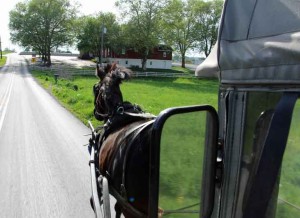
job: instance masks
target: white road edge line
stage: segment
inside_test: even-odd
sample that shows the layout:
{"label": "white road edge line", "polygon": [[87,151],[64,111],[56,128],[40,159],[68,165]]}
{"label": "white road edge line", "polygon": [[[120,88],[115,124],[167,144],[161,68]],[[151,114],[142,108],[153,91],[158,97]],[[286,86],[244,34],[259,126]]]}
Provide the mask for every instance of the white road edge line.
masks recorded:
{"label": "white road edge line", "polygon": [[11,93],[13,85],[13,82],[14,74],[11,74],[11,77],[10,82],[6,90],[6,92],[4,96],[5,102],[4,100],[3,107],[3,108],[0,119],[0,132],[1,132],[4,120],[6,113],[6,112],[10,98]]}

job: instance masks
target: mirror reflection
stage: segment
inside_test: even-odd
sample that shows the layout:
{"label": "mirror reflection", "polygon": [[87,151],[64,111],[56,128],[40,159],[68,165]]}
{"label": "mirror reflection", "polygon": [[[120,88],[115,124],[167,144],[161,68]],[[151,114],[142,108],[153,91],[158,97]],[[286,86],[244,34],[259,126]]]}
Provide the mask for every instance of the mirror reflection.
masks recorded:
{"label": "mirror reflection", "polygon": [[160,169],[159,192],[159,205],[163,210],[163,216],[174,217],[199,217],[200,209],[201,183],[204,153],[206,122],[206,116],[207,112],[201,111],[182,114],[177,114],[170,117],[163,126],[160,149]]}

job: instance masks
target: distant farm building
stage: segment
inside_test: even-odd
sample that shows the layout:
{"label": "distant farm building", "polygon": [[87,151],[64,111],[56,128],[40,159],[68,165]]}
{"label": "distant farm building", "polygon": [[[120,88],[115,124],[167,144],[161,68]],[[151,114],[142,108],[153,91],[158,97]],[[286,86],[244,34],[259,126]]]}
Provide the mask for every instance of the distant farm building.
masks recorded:
{"label": "distant farm building", "polygon": [[[114,53],[116,52],[109,50],[111,49],[105,49],[102,54],[103,62],[110,63],[116,62],[117,63],[123,66],[128,67],[136,67],[141,68],[142,66],[142,56],[135,50],[130,48],[128,49],[124,49],[119,53]],[[171,69],[172,67],[172,51],[171,47],[164,45],[159,45],[155,47],[154,47],[150,53],[149,54],[147,60],[146,68],[165,69]],[[91,55],[90,53],[89,56]]]}

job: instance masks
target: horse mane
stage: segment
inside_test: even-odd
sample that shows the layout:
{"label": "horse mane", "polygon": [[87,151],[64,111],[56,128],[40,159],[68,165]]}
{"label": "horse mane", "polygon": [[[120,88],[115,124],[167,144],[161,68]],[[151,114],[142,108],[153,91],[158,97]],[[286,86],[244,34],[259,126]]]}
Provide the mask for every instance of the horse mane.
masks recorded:
{"label": "horse mane", "polygon": [[107,74],[111,74],[113,77],[118,78],[120,79],[120,83],[122,79],[127,79],[131,78],[132,72],[131,70],[123,66],[119,66],[117,63],[113,62],[112,64],[107,64],[104,68],[97,64],[96,72],[96,76],[101,80],[105,79],[104,78]]}
{"label": "horse mane", "polygon": [[111,65],[109,64],[108,63],[107,67],[110,68],[110,72],[115,70],[117,67],[117,65],[114,61]]}

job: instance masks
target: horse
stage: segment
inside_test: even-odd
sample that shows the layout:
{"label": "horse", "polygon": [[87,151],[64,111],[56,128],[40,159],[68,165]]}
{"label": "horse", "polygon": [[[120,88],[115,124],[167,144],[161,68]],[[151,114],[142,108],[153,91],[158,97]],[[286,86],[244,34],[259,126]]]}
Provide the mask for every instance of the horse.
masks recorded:
{"label": "horse", "polygon": [[149,157],[151,129],[156,116],[145,112],[139,106],[123,100],[120,84],[125,80],[130,79],[132,72],[127,68],[119,66],[115,63],[102,68],[97,63],[96,76],[101,80],[93,86],[94,98],[94,117],[105,124],[99,128],[97,136],[98,157],[98,166],[100,173],[108,179],[110,193],[118,200],[115,206],[116,213],[116,217],[120,217],[122,213],[126,218],[137,217],[147,217],[149,196]]}

